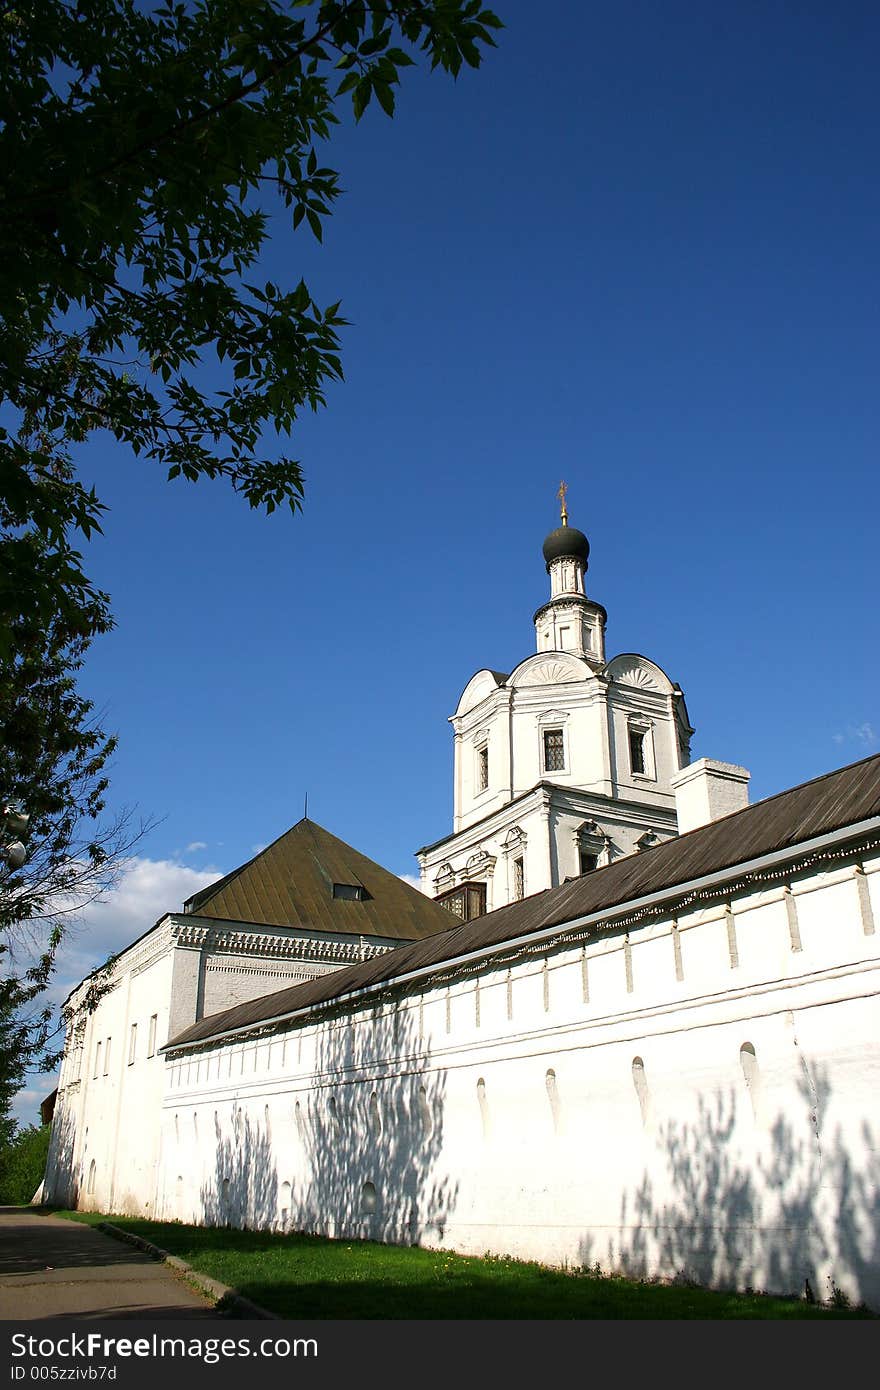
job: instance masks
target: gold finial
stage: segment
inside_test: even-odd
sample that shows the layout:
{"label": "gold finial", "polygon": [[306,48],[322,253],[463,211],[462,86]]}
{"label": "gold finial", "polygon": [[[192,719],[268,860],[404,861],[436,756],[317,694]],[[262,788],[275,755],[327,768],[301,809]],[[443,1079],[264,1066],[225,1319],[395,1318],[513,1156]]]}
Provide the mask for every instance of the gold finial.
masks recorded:
{"label": "gold finial", "polygon": [[561,480],[557,496],[560,502],[561,512],[561,521],[563,526],[568,526],[568,515],[566,503],[566,496],[568,488],[566,482]]}

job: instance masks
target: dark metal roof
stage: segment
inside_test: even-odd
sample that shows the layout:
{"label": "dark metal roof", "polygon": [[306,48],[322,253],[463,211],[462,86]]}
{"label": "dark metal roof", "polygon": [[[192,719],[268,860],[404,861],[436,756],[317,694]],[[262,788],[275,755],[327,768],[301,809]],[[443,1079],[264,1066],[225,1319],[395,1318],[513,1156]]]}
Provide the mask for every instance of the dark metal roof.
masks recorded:
{"label": "dark metal roof", "polygon": [[[186,911],[203,917],[262,925],[298,927],[324,932],[407,941],[417,940],[448,928],[449,914],[436,903],[311,820],[303,819],[244,865],[192,896],[185,905]],[[333,897],[333,884],[361,886],[367,893],[363,901]]]}
{"label": "dark metal roof", "polygon": [[564,524],[548,534],[543,543],[543,554],[548,571],[552,562],[557,559],[565,557],[574,557],[580,559],[586,566],[590,552],[590,548],[588,540],[584,533],[577,529]]}
{"label": "dark metal roof", "polygon": [[441,967],[445,962],[596,913],[613,911],[628,903],[725,870],[880,815],[880,754],[823,776],[645,851],[436,935],[386,952],[378,957],[252,1001],[199,1021],[172,1040],[169,1046],[198,1041],[226,1031],[256,1025],[422,969]]}

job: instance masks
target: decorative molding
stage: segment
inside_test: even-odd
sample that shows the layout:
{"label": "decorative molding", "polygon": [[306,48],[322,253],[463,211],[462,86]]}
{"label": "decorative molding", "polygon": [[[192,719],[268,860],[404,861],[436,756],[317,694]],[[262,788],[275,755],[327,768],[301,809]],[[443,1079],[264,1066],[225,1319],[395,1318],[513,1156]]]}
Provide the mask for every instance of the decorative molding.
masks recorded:
{"label": "decorative molding", "polygon": [[280,937],[266,933],[249,932],[190,924],[179,921],[172,927],[175,943],[179,946],[192,949],[210,949],[214,952],[285,959],[300,958],[322,961],[327,960],[347,963],[374,958],[393,948],[389,946],[369,944],[362,936],[345,941],[323,940],[290,936]]}
{"label": "decorative molding", "polygon": [[626,663],[614,672],[615,680],[647,689],[660,690],[660,685],[653,673],[640,664],[634,663]]}
{"label": "decorative molding", "polygon": [[496,857],[488,854],[485,850],[479,850],[471,855],[465,865],[464,875],[466,879],[475,874],[485,874],[489,876],[493,874],[496,861]]}
{"label": "decorative molding", "polygon": [[529,679],[521,684],[532,684],[539,685],[543,684],[552,685],[567,683],[584,679],[581,672],[573,670],[571,666],[558,660],[548,660],[532,668],[529,672]]}

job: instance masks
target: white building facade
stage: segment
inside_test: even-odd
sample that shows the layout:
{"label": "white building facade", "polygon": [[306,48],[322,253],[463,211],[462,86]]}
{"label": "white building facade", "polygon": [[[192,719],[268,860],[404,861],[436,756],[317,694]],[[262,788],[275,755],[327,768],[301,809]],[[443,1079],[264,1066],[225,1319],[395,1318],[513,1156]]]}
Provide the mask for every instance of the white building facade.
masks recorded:
{"label": "white building facade", "polygon": [[691,729],[682,693],[653,662],[634,654],[605,659],[605,611],[585,594],[588,542],[564,522],[544,543],[551,598],[535,616],[537,651],[508,675],[482,670],[467,684],[455,714],[454,833],[419,852],[424,895],[307,821],[158,924],[74,993],[45,1183],[47,1201],[159,1218],[412,1243],[725,1286],[829,1297],[834,1288],[880,1309],[880,1006],[880,755],[749,807],[745,769],[690,756]]}
{"label": "white building facade", "polygon": [[[127,1207],[169,1219],[419,1243],[471,1253],[496,1252],[653,1277],[686,1277],[709,1285],[797,1293],[808,1283],[820,1299],[835,1289],[880,1308],[880,1177],[876,1099],[880,1068],[877,922],[880,911],[880,762],[880,756],[702,827],[681,838],[488,916],[201,1020],[169,1040],[159,1064],[163,1076],[137,1110],[137,1133],[158,1161],[128,1186]],[[46,1187],[63,1179],[63,1145],[55,1145]],[[97,1190],[80,1203],[106,1207]]]}
{"label": "white building facade", "polygon": [[[654,662],[632,652],[605,659],[606,610],[586,594],[585,582],[590,548],[585,534],[570,525],[563,505],[562,524],[544,539],[543,552],[550,583],[550,598],[534,615],[536,651],[507,675],[484,668],[467,683],[451,721],[454,733],[453,834],[418,851],[423,892],[443,901],[465,919],[504,905],[674,837],[677,832],[675,779],[690,762],[691,727],[682,689]],[[738,768],[730,811],[746,804],[748,773]]]}

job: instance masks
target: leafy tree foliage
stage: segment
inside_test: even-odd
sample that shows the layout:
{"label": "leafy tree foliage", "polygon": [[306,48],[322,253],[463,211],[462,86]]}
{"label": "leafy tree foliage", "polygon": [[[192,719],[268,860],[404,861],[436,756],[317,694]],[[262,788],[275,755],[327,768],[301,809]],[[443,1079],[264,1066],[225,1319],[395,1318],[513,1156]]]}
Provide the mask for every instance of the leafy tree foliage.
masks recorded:
{"label": "leafy tree foliage", "polygon": [[49,1125],[41,1126],[29,1126],[19,1131],[7,1142],[0,1145],[0,1204],[23,1204],[29,1202],[38,1188],[44,1176],[51,1130]]}
{"label": "leafy tree foliage", "polygon": [[0,542],[0,797],[20,799],[31,814],[28,863],[0,882],[0,1124],[25,1068],[51,1060],[49,1011],[39,1003],[64,929],[65,911],[107,887],[131,842],[125,821],[100,829],[112,742],[95,723],[93,707],[76,693],[75,676],[91,639],[111,625],[108,598],[89,581],[79,548],[101,524],[105,507],[76,471],[75,447],[96,430],[161,466],[168,478],[223,478],[255,508],[301,507],[304,484],[299,460],[277,453],[276,435],[289,435],[300,411],[322,405],[327,383],[341,377],[339,304],[317,305],[305,283],[257,283],[255,267],[275,208],[318,239],[340,189],[337,173],[318,156],[346,99],[358,120],[372,100],[392,116],[400,73],[419,57],[455,76],[464,64],[476,67],[500,22],[475,0],[115,0],[0,0]]}
{"label": "leafy tree foliage", "polygon": [[[53,1043],[56,1021],[53,1008],[41,1001],[66,927],[84,906],[112,886],[142,828],[133,828],[128,815],[106,820],[107,765],[117,741],[101,729],[93,707],[77,690],[76,677],[90,640],[58,614],[44,627],[22,616],[11,626],[11,652],[0,664],[0,780],[6,800],[20,803],[29,813],[26,860],[19,869],[0,868],[0,1136],[12,1097],[29,1069],[51,1070],[58,1058]],[[96,601],[88,620],[101,629],[109,621],[101,603]],[[39,566],[45,546],[31,536],[32,564]]]}
{"label": "leafy tree foliage", "polygon": [[[269,208],[279,203],[317,238],[339,192],[338,176],[317,154],[338,118],[334,107],[346,94],[358,120],[373,98],[391,116],[401,72],[418,54],[455,76],[463,64],[477,66],[500,21],[475,0],[173,0],[156,7],[120,0],[13,0],[0,5],[0,168],[0,399],[7,409],[0,419],[0,623],[23,615],[47,624],[59,610],[86,631],[97,600],[76,547],[101,525],[103,504],[75,473],[71,448],[97,429],[162,466],[169,478],[225,478],[255,509],[302,505],[303,479],[299,460],[277,455],[265,432],[289,434],[299,411],[323,404],[326,383],[341,377],[339,304],[317,305],[304,282],[283,286],[249,278],[267,234]],[[31,569],[30,531],[48,539],[40,571]],[[201,370],[209,360],[221,369],[218,384],[206,389]]]}

